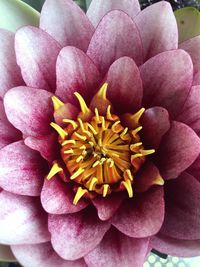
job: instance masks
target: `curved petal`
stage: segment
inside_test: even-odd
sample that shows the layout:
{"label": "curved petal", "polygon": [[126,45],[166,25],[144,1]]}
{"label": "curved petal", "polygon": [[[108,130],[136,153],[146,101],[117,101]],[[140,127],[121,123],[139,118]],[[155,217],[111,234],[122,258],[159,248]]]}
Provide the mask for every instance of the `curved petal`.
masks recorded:
{"label": "curved petal", "polygon": [[39,12],[38,12],[30,6],[19,0],[1,0],[0,3],[0,28],[6,29],[14,32],[19,28],[23,26],[28,25],[38,26],[39,24]]}
{"label": "curved petal", "polygon": [[96,248],[85,256],[85,260],[89,267],[103,267],[101,266],[114,267],[128,266],[141,267],[144,262],[146,257],[146,253],[148,249],[149,240],[148,238],[140,239],[136,239],[126,236],[113,228],[107,232],[102,241]]}
{"label": "curved petal", "polygon": [[4,98],[4,104],[7,117],[10,122],[25,135],[38,136],[49,134],[51,131],[50,123],[53,118],[53,105],[51,99],[51,93],[41,89],[40,90],[33,88],[25,87],[21,87],[11,88],[6,94]]}
{"label": "curved petal", "polygon": [[2,245],[0,245],[0,261],[7,262],[16,262],[16,259],[13,254],[11,250],[10,246]]}
{"label": "curved petal", "polygon": [[157,149],[159,146],[163,136],[168,131],[170,127],[170,123],[168,111],[165,109],[161,107],[154,107],[147,109],[142,116],[140,121],[143,128],[142,131],[142,136],[144,140],[145,144],[145,148],[147,145],[149,149],[150,148]]}
{"label": "curved petal", "polygon": [[134,21],[135,21],[140,33],[142,41],[144,52],[144,56],[145,60],[146,60],[160,53],[168,50],[177,49],[178,45],[178,31],[175,17],[172,10],[171,6],[168,2],[164,1],[160,1],[160,2],[152,5],[146,8],[135,17]]}
{"label": "curved petal", "polygon": [[158,152],[158,165],[162,175],[163,179],[172,179],[178,177],[178,175],[189,167],[195,160],[198,156],[200,152],[200,139],[192,129],[186,125],[182,123],[173,121],[170,130],[166,134],[163,139]]}
{"label": "curved petal", "polygon": [[16,32],[15,39],[15,47],[17,62],[21,69],[22,75],[24,80],[28,86],[32,87],[45,89],[53,92],[55,91],[56,83],[56,63],[57,57],[62,47],[49,35],[45,32],[37,28],[28,26],[20,29]]}
{"label": "curved petal", "polygon": [[0,97],[2,97],[3,99],[4,94],[11,88],[15,86],[22,85],[24,84],[23,80],[21,76],[20,69],[17,64],[16,62],[16,58],[14,48],[14,34],[6,30],[0,29],[0,78],[1,82],[0,93]]}
{"label": "curved petal", "polygon": [[51,35],[55,39],[64,47],[65,46],[71,45],[86,51],[93,33],[94,32],[94,28],[84,13],[73,1],[69,0],[56,0],[58,1],[51,0],[47,0],[43,6],[41,13],[40,23],[40,27]]}
{"label": "curved petal", "polygon": [[75,260],[80,258],[84,256],[98,245],[109,228],[111,223],[107,222],[103,222],[99,220],[95,213],[93,209],[88,209],[78,213],[66,215],[49,215],[49,230],[51,233],[51,239],[52,245],[56,252],[63,258],[67,260]]}
{"label": "curved petal", "polygon": [[54,160],[59,157],[59,150],[58,138],[57,134],[53,132],[53,133],[50,134],[45,136],[35,137],[31,137],[33,136],[28,137],[24,140],[25,144],[32,149],[38,151],[44,159],[48,160],[50,163]]}
{"label": "curved petal", "polygon": [[140,39],[139,33],[135,24],[129,16],[125,13],[119,10],[115,10],[110,12],[105,16],[103,18],[96,29],[94,34],[89,45],[87,53],[102,73],[105,74],[111,64],[116,60],[121,57],[126,56],[130,57],[134,59],[137,65],[141,64],[143,60],[141,40]]}
{"label": "curved petal", "polygon": [[113,218],[112,223],[117,229],[126,235],[132,237],[138,238],[142,238],[150,236],[156,234],[160,229],[162,225],[164,218],[164,208],[163,189],[160,187],[155,187],[145,193],[136,195],[133,199],[128,199],[120,208]]}
{"label": "curved petal", "polygon": [[6,117],[2,100],[0,100],[0,149],[9,144],[16,141],[20,140],[22,137],[21,133],[10,124]]}
{"label": "curved petal", "polygon": [[99,218],[103,221],[108,220],[115,214],[122,203],[124,198],[123,195],[116,194],[116,195],[107,196],[106,198],[98,197],[97,197],[94,199],[92,201],[97,210]]}
{"label": "curved petal", "polygon": [[179,48],[184,50],[189,53],[192,59],[194,67],[194,72],[193,85],[199,85],[200,83],[200,36],[199,36],[192,38],[184,42],[179,45]]}
{"label": "curved petal", "polygon": [[199,223],[200,211],[200,183],[192,176],[186,173],[183,173],[176,179],[168,182],[165,186],[166,190],[165,194],[166,212],[165,219],[163,225],[161,229],[161,233],[167,236],[179,239],[187,239],[191,240],[200,239],[200,227]]}
{"label": "curved petal", "polygon": [[12,194],[5,191],[0,192],[0,242],[4,244],[14,245],[17,244],[27,244],[42,243],[50,240],[50,236],[48,231],[47,224],[46,216],[42,209],[40,204],[39,199],[25,196],[21,196]]}
{"label": "curved petal", "polygon": [[96,28],[97,26],[101,20],[109,11],[116,10],[116,9],[119,10],[123,11],[128,14],[131,18],[134,18],[140,11],[140,5],[138,0],[127,0],[123,1],[119,0],[106,0],[108,1],[100,0],[93,0],[90,5],[87,11],[87,15],[89,19]]}
{"label": "curved petal", "polygon": [[23,195],[35,196],[39,196],[41,191],[46,167],[45,163],[42,159],[38,153],[25,146],[23,141],[19,141],[6,146],[0,150],[0,185],[3,189],[16,194]]}
{"label": "curved petal", "polygon": [[57,87],[56,94],[62,101],[77,104],[77,101],[74,95],[76,91],[83,95],[83,96],[86,101],[91,100],[92,95],[96,92],[98,85],[100,81],[100,75],[98,70],[94,64],[89,57],[80,50],[74,47],[64,47],[61,51],[58,57],[57,64]]}
{"label": "curved petal", "polygon": [[159,235],[150,239],[150,247],[155,249],[162,253],[164,253],[172,256],[183,257],[190,257],[199,256],[200,254],[200,240],[182,240],[169,237],[163,235]]}
{"label": "curved petal", "polygon": [[176,119],[177,120],[183,122],[188,125],[199,135],[200,135],[200,86],[193,86],[190,91],[190,93],[187,98],[187,99],[184,104],[183,108],[181,111],[181,112]]}
{"label": "curved petal", "polygon": [[23,266],[30,267],[34,266],[45,267],[57,267],[55,266],[64,267],[87,267],[83,259],[82,259],[75,261],[68,261],[64,260],[56,254],[52,247],[50,242],[46,243],[29,245],[14,245],[11,247],[14,254],[17,259]]}
{"label": "curved petal", "polygon": [[58,178],[60,177],[54,177],[49,181],[45,179],[43,187],[41,194],[41,202],[43,207],[48,213],[55,214],[64,214],[75,213],[83,209],[88,205],[86,201],[84,201],[84,199],[80,200],[77,205],[73,205],[74,194],[73,189],[67,184],[63,182]]}
{"label": "curved petal", "polygon": [[130,58],[126,57],[122,57],[114,62],[110,67],[106,76],[106,80],[108,84],[108,98],[117,110],[120,110],[121,113],[138,111],[141,106],[142,99],[143,93],[142,82],[138,68],[134,61]]}
{"label": "curved petal", "polygon": [[195,161],[187,170],[187,172],[193,176],[200,182],[200,155]]}
{"label": "curved petal", "polygon": [[180,111],[189,93],[189,91],[192,85],[193,77],[193,65],[190,57],[185,51],[181,50],[174,50],[161,53],[147,61],[140,69],[144,88],[144,98],[143,100],[145,107],[157,106],[161,106],[167,109],[172,116],[176,116]]}

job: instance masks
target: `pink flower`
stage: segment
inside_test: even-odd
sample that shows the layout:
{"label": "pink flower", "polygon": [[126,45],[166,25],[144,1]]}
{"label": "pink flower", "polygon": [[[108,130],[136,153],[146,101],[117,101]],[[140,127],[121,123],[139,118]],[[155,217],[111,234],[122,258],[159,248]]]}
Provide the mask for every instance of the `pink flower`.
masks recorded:
{"label": "pink flower", "polygon": [[200,73],[199,48],[200,40],[198,36],[178,45],[177,25],[170,5],[164,0],[141,11],[137,0],[122,1],[112,0],[93,0],[86,16],[71,0],[46,0],[41,13],[40,28],[30,26],[22,27],[14,34],[5,30],[0,30],[0,106],[1,110],[0,117],[0,244],[9,245],[17,260],[24,266],[58,266],[121,267],[142,266],[149,251],[153,248],[165,253],[180,256],[194,256],[200,254],[200,171],[200,138]]}

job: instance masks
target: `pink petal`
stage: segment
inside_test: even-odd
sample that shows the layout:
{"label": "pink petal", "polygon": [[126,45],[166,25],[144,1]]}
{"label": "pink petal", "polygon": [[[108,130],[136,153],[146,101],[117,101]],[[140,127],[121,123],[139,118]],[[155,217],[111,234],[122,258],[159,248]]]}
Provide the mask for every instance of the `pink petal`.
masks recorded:
{"label": "pink petal", "polygon": [[45,89],[54,92],[56,84],[56,60],[60,50],[61,50],[61,46],[50,36],[45,32],[37,28],[31,26],[23,27],[16,32],[15,39],[15,46],[17,61],[18,65],[20,66],[23,78],[27,85],[27,86]]}
{"label": "pink petal", "polygon": [[58,138],[57,134],[53,132],[53,133],[50,134],[45,136],[37,137],[27,137],[24,141],[27,146],[34,150],[38,151],[44,159],[45,159],[51,163],[54,160],[59,157],[59,151]]}
{"label": "pink petal", "polygon": [[78,108],[70,103],[67,103],[65,104],[54,112],[54,116],[55,122],[61,126],[65,126],[66,125],[63,121],[63,119],[69,119],[76,120],[77,118],[78,113],[79,115],[80,109],[81,108]]}
{"label": "pink petal", "polygon": [[45,179],[41,195],[41,202],[43,207],[48,213],[55,214],[62,214],[75,213],[83,209],[88,205],[86,201],[83,200],[83,199],[79,201],[77,205],[73,205],[73,200],[75,195],[72,188],[66,183],[62,182],[60,178],[58,177],[54,177],[49,181]]}
{"label": "pink petal", "polygon": [[56,0],[58,1],[51,0],[47,0],[43,6],[40,19],[40,27],[47,32],[57,40],[62,46],[66,46],[71,45],[79,48],[86,51],[93,33],[94,28],[84,13],[73,1],[69,0]]}
{"label": "pink petal", "polygon": [[131,238],[122,234],[118,231],[113,228],[107,232],[102,241],[95,249],[85,256],[85,260],[89,267],[100,267],[104,266],[113,267],[130,267],[132,266],[137,267],[141,267],[145,260],[149,242],[148,238],[140,239]]}
{"label": "pink petal", "polygon": [[178,33],[176,21],[174,14],[170,4],[165,1],[160,1],[160,2],[152,5],[146,8],[136,16],[134,20],[139,30],[142,41],[144,53],[144,58],[146,60],[160,53],[168,50],[177,49],[178,45]]}
{"label": "pink petal", "polygon": [[83,95],[85,100],[91,99],[92,95],[97,90],[98,84],[100,80],[100,76],[99,72],[94,64],[89,57],[80,50],[74,47],[67,47],[62,49],[58,57],[57,66],[57,87],[56,94],[62,101],[67,102],[77,103],[76,99],[73,93],[77,91]]}
{"label": "pink petal", "polygon": [[51,233],[51,239],[52,245],[56,252],[63,258],[67,260],[75,260],[80,258],[86,255],[90,251],[96,247],[101,241],[104,235],[110,227],[110,223],[100,221],[96,215],[93,209],[88,209],[78,213],[66,215],[49,215],[49,230]]}
{"label": "pink petal", "polygon": [[157,149],[159,146],[163,136],[169,130],[170,126],[169,115],[166,109],[165,109],[161,107],[154,107],[146,110],[141,119],[141,124],[143,128],[142,131],[142,136],[144,140],[145,144],[145,148],[147,145],[149,149],[150,148]]}
{"label": "pink petal", "polygon": [[93,200],[92,201],[97,210],[99,218],[104,221],[109,219],[113,216],[120,206],[123,201],[124,197],[122,195],[116,194],[117,195],[112,195],[105,198],[99,197],[97,197]]}
{"label": "pink petal", "polygon": [[11,125],[7,119],[4,109],[3,103],[1,99],[0,102],[0,149],[9,144],[16,141],[21,139],[21,133]]}
{"label": "pink petal", "polygon": [[42,243],[50,240],[50,236],[47,227],[47,222],[45,214],[41,208],[40,204],[39,199],[25,196],[21,196],[6,192],[5,190],[0,193],[0,242],[4,244],[8,244],[12,245],[19,244],[27,244]]}
{"label": "pink petal", "polygon": [[163,225],[161,229],[161,233],[167,236],[179,239],[187,239],[191,240],[200,239],[200,226],[199,222],[200,210],[200,183],[192,176],[186,173],[182,173],[177,179],[170,181],[165,185],[166,189],[165,199],[166,207],[166,212],[165,219]]}
{"label": "pink petal", "polygon": [[177,120],[183,122],[188,125],[199,135],[200,133],[200,86],[193,86],[191,89],[183,108],[180,113],[176,119]]}
{"label": "pink petal", "polygon": [[41,191],[46,167],[45,162],[43,161],[38,153],[25,146],[23,141],[19,141],[6,146],[0,150],[0,185],[3,189],[16,194],[34,196],[39,196]]}
{"label": "pink petal", "polygon": [[46,243],[29,245],[14,245],[12,246],[12,250],[14,254],[18,260],[23,266],[30,267],[36,266],[41,267],[87,267],[83,259],[82,259],[75,261],[68,261],[64,260],[56,254],[52,247],[50,242]]}
{"label": "pink petal", "polygon": [[199,256],[200,254],[200,240],[182,240],[169,237],[163,235],[159,235],[154,237],[150,240],[150,246],[155,249],[163,253],[173,256],[182,257],[190,257]]}
{"label": "pink petal", "polygon": [[134,18],[140,11],[140,5],[138,1],[139,0],[130,0],[126,1],[116,0],[105,0],[107,1],[99,0],[92,0],[92,1],[87,11],[87,15],[89,19],[96,28],[97,26],[101,20],[109,11],[114,10],[119,10],[123,11],[128,14],[131,18]]}
{"label": "pink petal", "polygon": [[172,179],[178,177],[178,175],[190,166],[195,160],[198,156],[200,152],[200,139],[191,128],[184,124],[179,122],[173,121],[170,130],[166,134],[163,139],[158,152],[158,165],[162,175],[163,179]]}
{"label": "pink petal", "polygon": [[155,187],[145,193],[136,195],[132,199],[128,199],[120,208],[116,214],[113,218],[112,224],[120,231],[126,235],[137,238],[142,238],[150,236],[155,234],[158,232],[162,225],[164,217],[164,206],[163,191],[162,187]]}
{"label": "pink petal", "polygon": [[24,83],[22,79],[19,67],[17,66],[15,53],[14,48],[14,34],[6,30],[2,29],[0,29],[0,79],[1,83],[0,92],[0,97],[4,98],[3,97],[7,90],[15,86],[21,85],[25,84]]}
{"label": "pink petal", "polygon": [[110,65],[116,60],[121,57],[126,56],[130,57],[134,59],[137,65],[141,64],[143,60],[141,40],[140,39],[139,33],[135,24],[129,16],[125,13],[118,10],[109,12],[106,16],[105,15],[99,24],[91,40],[87,53],[103,74],[107,71]]}
{"label": "pink petal", "polygon": [[106,76],[106,80],[108,83],[108,98],[116,109],[120,110],[121,113],[128,112],[133,112],[138,111],[141,106],[142,97],[143,93],[142,83],[137,65],[135,63],[132,59],[127,57],[123,57],[115,61],[110,67]]}
{"label": "pink petal", "polygon": [[174,51],[163,52],[147,61],[140,69],[141,73],[141,77],[143,82],[144,88],[144,100],[145,107],[157,106],[161,106],[167,109],[171,115],[175,116],[181,109],[187,97],[192,84],[193,76],[193,67],[192,62],[190,57],[187,53],[182,50],[172,50]]}
{"label": "pink petal", "polygon": [[187,172],[193,176],[200,182],[200,155],[195,161],[189,168],[188,170],[187,168]]}
{"label": "pink petal", "polygon": [[49,134],[51,131],[50,123],[53,118],[53,107],[51,99],[52,94],[44,90],[40,90],[33,88],[25,87],[17,87],[12,89],[7,92],[4,98],[4,102],[6,114],[9,120],[14,126],[25,134],[25,135],[38,136]]}
{"label": "pink petal", "polygon": [[194,67],[194,74],[193,85],[199,85],[200,83],[200,36],[196,36],[196,37],[190,39],[186,41],[179,45],[179,48],[184,50],[189,53],[192,59]]}
{"label": "pink petal", "polygon": [[0,245],[0,260],[6,262],[15,262],[16,260],[16,259],[13,254],[10,248],[10,246],[2,245]]}

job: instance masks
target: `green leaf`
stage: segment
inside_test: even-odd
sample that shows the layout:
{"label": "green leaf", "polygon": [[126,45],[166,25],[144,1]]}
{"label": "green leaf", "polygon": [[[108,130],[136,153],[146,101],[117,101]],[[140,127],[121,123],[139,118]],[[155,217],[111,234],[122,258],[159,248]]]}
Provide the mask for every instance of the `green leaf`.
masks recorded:
{"label": "green leaf", "polygon": [[179,9],[174,12],[177,21],[179,36],[179,43],[189,39],[198,35],[200,35],[200,12],[196,9],[192,7],[184,7],[186,8]]}
{"label": "green leaf", "polygon": [[39,12],[38,12],[34,9],[25,3],[19,0],[0,0],[0,28],[3,28],[11,31],[15,31],[20,27],[27,25],[39,26]]}

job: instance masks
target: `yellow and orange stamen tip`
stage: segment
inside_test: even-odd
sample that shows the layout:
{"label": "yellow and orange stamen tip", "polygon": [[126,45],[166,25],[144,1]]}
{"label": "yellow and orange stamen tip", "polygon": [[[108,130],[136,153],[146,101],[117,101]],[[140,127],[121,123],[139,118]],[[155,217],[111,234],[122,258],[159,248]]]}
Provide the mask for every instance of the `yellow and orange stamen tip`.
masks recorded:
{"label": "yellow and orange stamen tip", "polygon": [[102,98],[103,100],[107,100],[106,95],[107,93],[108,83],[104,83],[99,90],[97,94],[97,96]]}
{"label": "yellow and orange stamen tip", "polygon": [[78,100],[79,102],[80,107],[83,114],[86,114],[90,112],[90,109],[88,108],[86,103],[82,96],[77,92],[74,93],[74,94]]}
{"label": "yellow and orange stamen tip", "polygon": [[82,174],[85,170],[81,168],[80,168],[69,178],[72,180],[76,179],[76,178]]}
{"label": "yellow and orange stamen tip", "polygon": [[78,127],[77,123],[73,120],[67,119],[63,119],[63,122],[71,124],[74,130]]}
{"label": "yellow and orange stamen tip", "polygon": [[130,199],[131,198],[133,197],[133,192],[132,185],[130,180],[126,180],[128,181],[123,181],[122,180],[121,185],[124,186],[128,193]]}
{"label": "yellow and orange stamen tip", "polygon": [[63,141],[68,135],[68,134],[62,127],[57,124],[53,122],[50,123],[50,124],[52,128],[54,128],[61,138]]}
{"label": "yellow and orange stamen tip", "polygon": [[141,126],[137,127],[136,129],[132,130],[132,134],[135,138],[135,136],[138,132],[142,130],[143,127]]}
{"label": "yellow and orange stamen tip", "polygon": [[74,153],[73,149],[68,149],[70,150],[65,150],[63,153],[67,155],[72,154]]}
{"label": "yellow and orange stamen tip", "polygon": [[57,164],[59,163],[54,163],[51,169],[46,178],[48,180],[49,180],[58,173],[63,171],[63,169]]}
{"label": "yellow and orange stamen tip", "polygon": [[153,182],[154,185],[164,185],[164,180],[159,174]]}
{"label": "yellow and orange stamen tip", "polygon": [[133,181],[133,176],[130,170],[131,169],[127,169],[124,173],[124,179],[127,180]]}
{"label": "yellow and orange stamen tip", "polygon": [[130,150],[134,152],[136,148],[140,147],[141,145],[142,147],[142,142],[137,142],[139,143],[131,144],[130,146]]}
{"label": "yellow and orange stamen tip", "polygon": [[78,120],[78,121],[82,131],[83,131],[84,133],[85,129],[83,122],[79,117]]}
{"label": "yellow and orange stamen tip", "polygon": [[141,148],[140,153],[143,154],[145,156],[155,153],[155,149],[143,150]]}
{"label": "yellow and orange stamen tip", "polygon": [[61,145],[63,146],[71,144],[69,145],[75,145],[76,143],[76,141],[74,140],[66,140],[63,142],[62,143]]}
{"label": "yellow and orange stamen tip", "polygon": [[98,180],[96,177],[93,177],[90,182],[89,187],[89,191],[95,190],[94,189],[95,185],[97,184]]}
{"label": "yellow and orange stamen tip", "polygon": [[54,108],[54,112],[55,111],[61,108],[64,104],[62,101],[55,96],[53,96],[51,97],[53,104]]}
{"label": "yellow and orange stamen tip", "polygon": [[144,156],[142,153],[137,153],[133,155],[131,155],[131,161]]}
{"label": "yellow and orange stamen tip", "polygon": [[135,124],[139,124],[139,121],[141,117],[145,111],[145,108],[141,108],[138,112],[132,115],[131,118],[134,122]]}
{"label": "yellow and orange stamen tip", "polygon": [[104,184],[103,187],[103,197],[106,197],[108,193],[110,185],[109,187],[109,184]]}
{"label": "yellow and orange stamen tip", "polygon": [[79,187],[74,198],[73,203],[74,205],[78,205],[77,204],[80,200],[88,191],[87,190],[82,188],[83,187]]}

